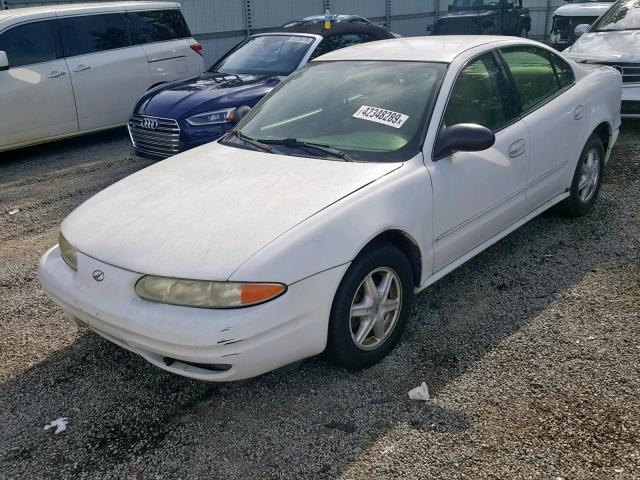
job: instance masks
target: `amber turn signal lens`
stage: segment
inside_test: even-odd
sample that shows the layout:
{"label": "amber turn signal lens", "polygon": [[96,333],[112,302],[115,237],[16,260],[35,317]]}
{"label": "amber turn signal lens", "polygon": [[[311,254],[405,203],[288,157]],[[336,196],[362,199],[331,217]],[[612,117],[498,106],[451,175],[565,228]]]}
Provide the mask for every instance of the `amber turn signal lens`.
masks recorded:
{"label": "amber turn signal lens", "polygon": [[249,305],[263,302],[281,295],[285,290],[285,286],[281,284],[243,284],[241,291],[241,304],[245,305]]}

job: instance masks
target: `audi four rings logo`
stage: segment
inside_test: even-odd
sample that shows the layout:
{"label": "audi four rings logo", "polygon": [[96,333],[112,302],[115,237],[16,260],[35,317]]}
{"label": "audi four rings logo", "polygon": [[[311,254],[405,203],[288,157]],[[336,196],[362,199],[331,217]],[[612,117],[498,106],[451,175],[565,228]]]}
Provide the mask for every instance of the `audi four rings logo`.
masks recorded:
{"label": "audi four rings logo", "polygon": [[141,122],[141,126],[146,129],[155,130],[158,128],[158,124],[157,120],[150,118],[143,118]]}
{"label": "audi four rings logo", "polygon": [[95,281],[99,282],[103,281],[104,277],[104,272],[100,270],[95,270],[94,272],[93,270],[92,276]]}

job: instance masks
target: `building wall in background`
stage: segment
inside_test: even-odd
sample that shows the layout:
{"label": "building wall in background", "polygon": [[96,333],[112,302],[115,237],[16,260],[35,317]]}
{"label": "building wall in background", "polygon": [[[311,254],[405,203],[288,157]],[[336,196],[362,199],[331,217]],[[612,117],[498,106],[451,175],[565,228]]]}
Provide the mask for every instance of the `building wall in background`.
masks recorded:
{"label": "building wall in background", "polygon": [[[437,16],[447,12],[447,8],[454,0],[180,0],[183,12],[193,34],[204,45],[205,63],[208,66],[243,39],[248,34],[279,26],[290,20],[310,15],[323,13],[327,7],[334,13],[357,14],[364,16],[377,23],[389,24],[391,31],[406,36],[425,35],[427,26],[432,24]],[[553,11],[565,2],[561,0],[523,0],[532,18],[531,38],[543,40],[550,28]],[[56,3],[75,3],[71,1],[45,0],[0,0],[5,8],[15,8]]]}

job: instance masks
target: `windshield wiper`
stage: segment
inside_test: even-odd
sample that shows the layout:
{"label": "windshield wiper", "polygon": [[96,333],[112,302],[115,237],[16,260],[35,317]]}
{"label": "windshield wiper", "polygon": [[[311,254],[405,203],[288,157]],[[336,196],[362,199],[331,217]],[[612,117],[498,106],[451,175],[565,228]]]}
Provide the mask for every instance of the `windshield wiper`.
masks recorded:
{"label": "windshield wiper", "polygon": [[274,149],[262,142],[254,139],[243,134],[238,130],[232,130],[224,137],[225,139],[229,137],[234,136],[247,144],[251,145],[260,150],[266,152],[270,153],[274,153]]}
{"label": "windshield wiper", "polygon": [[282,145],[289,148],[293,148],[297,147],[314,149],[328,154],[333,157],[336,157],[348,162],[354,162],[354,159],[344,152],[338,149],[331,147],[328,145],[304,141],[293,138],[285,138],[283,139],[262,139],[258,140],[260,143]]}

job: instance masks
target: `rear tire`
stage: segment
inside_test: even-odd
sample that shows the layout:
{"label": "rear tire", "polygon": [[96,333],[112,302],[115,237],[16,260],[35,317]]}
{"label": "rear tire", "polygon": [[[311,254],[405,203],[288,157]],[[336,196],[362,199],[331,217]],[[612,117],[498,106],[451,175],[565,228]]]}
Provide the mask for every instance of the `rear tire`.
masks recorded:
{"label": "rear tire", "polygon": [[605,156],[603,143],[599,136],[592,134],[589,138],[580,156],[573,178],[570,190],[570,196],[558,205],[560,210],[564,215],[571,217],[579,217],[588,214],[593,208],[600,190],[604,171],[604,162]]}
{"label": "rear tire", "polygon": [[410,314],[413,302],[413,273],[409,262],[404,254],[393,245],[383,245],[366,250],[354,261],[345,274],[339,286],[333,301],[330,318],[326,354],[333,362],[345,367],[356,369],[369,367],[380,361],[392,350],[399,340]]}

